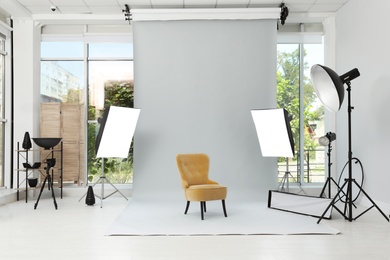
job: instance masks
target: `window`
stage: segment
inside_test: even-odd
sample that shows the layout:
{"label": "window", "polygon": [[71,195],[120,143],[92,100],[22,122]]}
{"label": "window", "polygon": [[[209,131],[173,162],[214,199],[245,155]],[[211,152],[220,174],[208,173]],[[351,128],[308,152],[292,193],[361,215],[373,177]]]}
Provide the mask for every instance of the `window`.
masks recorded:
{"label": "window", "polygon": [[[100,177],[101,171],[101,158],[96,158],[95,139],[99,129],[99,125],[97,119],[103,114],[104,108],[109,106],[134,107],[134,103],[133,64],[132,60],[112,60],[116,58],[107,58],[108,54],[107,51],[118,49],[114,45],[113,48],[103,48],[100,50],[108,50],[98,58],[89,57],[88,66],[88,89],[89,93],[88,114],[88,164],[89,180],[95,182]],[[111,182],[120,183],[132,183],[133,172],[132,167],[133,146],[132,145],[127,159],[119,158],[104,158],[105,175],[109,178]],[[95,48],[94,44],[90,44],[90,50]],[[102,60],[102,56],[107,56]],[[127,46],[129,50],[131,46]]]}
{"label": "window", "polygon": [[279,182],[281,181],[286,172],[290,172],[294,178],[289,179],[290,182],[297,182],[303,184],[316,184],[325,182],[325,149],[318,144],[318,139],[325,134],[324,117],[324,109],[316,95],[312,84],[310,80],[310,67],[316,63],[323,64],[323,44],[288,43],[290,44],[278,44],[277,71],[277,103],[278,107],[285,108],[292,117],[291,125],[293,133],[295,145],[295,158],[279,158],[278,175]]}
{"label": "window", "polygon": [[[102,169],[101,158],[96,158],[95,147],[95,140],[99,129],[98,118],[102,115],[104,108],[111,105],[133,107],[133,75],[132,44],[128,42],[111,43],[97,42],[99,43],[79,41],[81,42],[57,41],[43,41],[41,45],[41,102],[59,102],[85,104],[83,113],[87,116],[87,130],[85,134],[87,139],[85,161],[87,165],[88,180],[95,183],[101,175]],[[132,183],[132,148],[126,160],[109,158],[105,159],[105,176],[113,183]]]}
{"label": "window", "polygon": [[5,139],[4,130],[5,119],[4,110],[4,99],[5,77],[5,57],[6,53],[5,48],[5,38],[3,38],[1,32],[0,35],[0,120],[1,118],[0,127],[0,187],[4,187],[4,143]]}

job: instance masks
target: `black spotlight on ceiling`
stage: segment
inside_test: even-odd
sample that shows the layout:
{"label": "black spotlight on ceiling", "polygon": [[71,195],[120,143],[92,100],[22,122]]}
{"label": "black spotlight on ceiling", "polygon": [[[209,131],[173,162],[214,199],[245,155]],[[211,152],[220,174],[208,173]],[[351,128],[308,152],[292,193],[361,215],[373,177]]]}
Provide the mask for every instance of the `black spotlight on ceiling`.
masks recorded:
{"label": "black spotlight on ceiling", "polygon": [[283,3],[280,5],[281,11],[280,16],[281,24],[284,25],[287,17],[289,13],[289,10],[287,6]]}
{"label": "black spotlight on ceiling", "polygon": [[[318,97],[326,108],[333,112],[337,112],[341,107],[344,97],[344,84],[347,84],[348,100],[348,174],[348,178],[346,178],[344,183],[339,189],[337,193],[317,223],[319,223],[328,210],[333,207],[349,221],[355,220],[366,212],[374,207],[384,216],[387,221],[389,221],[389,219],[362,188],[353,178],[352,167],[352,146],[351,113],[354,108],[351,105],[351,81],[360,76],[358,69],[354,69],[340,76],[336,72],[329,68],[318,64],[312,66],[311,71],[311,79],[315,88]],[[352,189],[353,183],[367,198],[373,205],[354,219],[353,214],[354,200],[352,194]],[[342,211],[336,207],[337,198],[344,193],[345,195],[345,204],[344,211]],[[346,193],[343,192],[344,187],[348,187]]]}
{"label": "black spotlight on ceiling", "polygon": [[128,20],[130,25],[130,22],[132,19],[132,17],[129,6],[126,4],[125,5],[125,9],[122,9],[123,14],[124,13],[125,19],[127,22]]}

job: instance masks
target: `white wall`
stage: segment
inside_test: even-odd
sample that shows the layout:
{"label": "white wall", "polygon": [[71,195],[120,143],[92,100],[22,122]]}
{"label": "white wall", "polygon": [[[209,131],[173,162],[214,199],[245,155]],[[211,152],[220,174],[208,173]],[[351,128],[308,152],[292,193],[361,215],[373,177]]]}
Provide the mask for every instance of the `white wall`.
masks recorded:
{"label": "white wall", "polygon": [[[390,203],[389,187],[390,181],[390,170],[389,166],[390,152],[390,108],[389,104],[390,92],[390,72],[389,68],[390,52],[390,38],[388,34],[388,11],[390,7],[390,1],[386,0],[369,1],[363,0],[354,0],[347,3],[337,14],[336,29],[336,70],[340,75],[356,67],[361,73],[360,77],[352,81],[352,105],[354,109],[352,113],[352,120],[353,156],[358,158],[363,162],[365,177],[364,188],[371,198],[378,202]],[[337,143],[338,154],[337,168],[339,173],[347,160],[348,152],[347,141],[347,103],[345,98],[343,106],[337,114]],[[354,166],[354,177],[360,180],[360,170]]]}
{"label": "white wall", "polygon": [[[13,33],[14,37],[13,41],[14,45],[14,80],[14,148],[16,149],[16,144],[23,141],[24,134],[27,130],[30,134],[30,137],[39,137],[40,111],[40,28],[35,21],[27,19],[15,19],[13,23]],[[39,156],[38,152],[35,156]]]}

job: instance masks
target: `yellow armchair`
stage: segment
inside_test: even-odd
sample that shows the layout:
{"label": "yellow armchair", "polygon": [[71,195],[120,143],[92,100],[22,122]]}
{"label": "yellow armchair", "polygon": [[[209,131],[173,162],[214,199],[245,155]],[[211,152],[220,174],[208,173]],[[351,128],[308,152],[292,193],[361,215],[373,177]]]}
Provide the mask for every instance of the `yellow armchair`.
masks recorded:
{"label": "yellow armchair", "polygon": [[208,178],[209,164],[209,157],[205,154],[178,154],[176,157],[177,166],[182,180],[182,185],[187,203],[184,215],[187,214],[191,201],[199,201],[201,209],[201,219],[204,220],[204,212],[206,212],[206,201],[221,200],[225,217],[227,217],[225,202],[227,194],[227,187],[220,185],[216,182],[211,180]]}

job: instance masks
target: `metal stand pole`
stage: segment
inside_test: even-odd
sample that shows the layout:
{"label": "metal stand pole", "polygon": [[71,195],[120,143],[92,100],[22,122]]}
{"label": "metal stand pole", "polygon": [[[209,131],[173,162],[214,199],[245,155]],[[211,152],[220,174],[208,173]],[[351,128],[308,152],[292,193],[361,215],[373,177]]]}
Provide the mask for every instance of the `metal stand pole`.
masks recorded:
{"label": "metal stand pole", "polygon": [[[102,174],[97,181],[92,186],[93,188],[96,184],[101,183],[101,196],[95,195],[96,197],[100,198],[101,202],[100,205],[101,209],[103,206],[103,200],[109,197],[117,192],[121,194],[126,200],[128,200],[126,196],[117,189],[105,176],[104,165],[104,158],[100,158],[102,159]],[[113,192],[106,196],[104,196],[104,183],[106,182],[112,186],[115,190]],[[87,194],[86,192],[79,200],[79,203]]]}
{"label": "metal stand pole", "polygon": [[[331,187],[332,181],[337,187],[339,192],[340,188],[340,187],[338,184],[333,178],[331,175],[331,165],[332,167],[331,158],[331,153],[332,149],[331,142],[329,142],[328,147],[328,154],[327,152],[328,160],[328,176],[324,186],[321,192],[319,197],[323,197],[325,194],[326,187],[328,187],[328,198],[331,198]],[[344,195],[347,195],[344,193],[343,191]]]}

